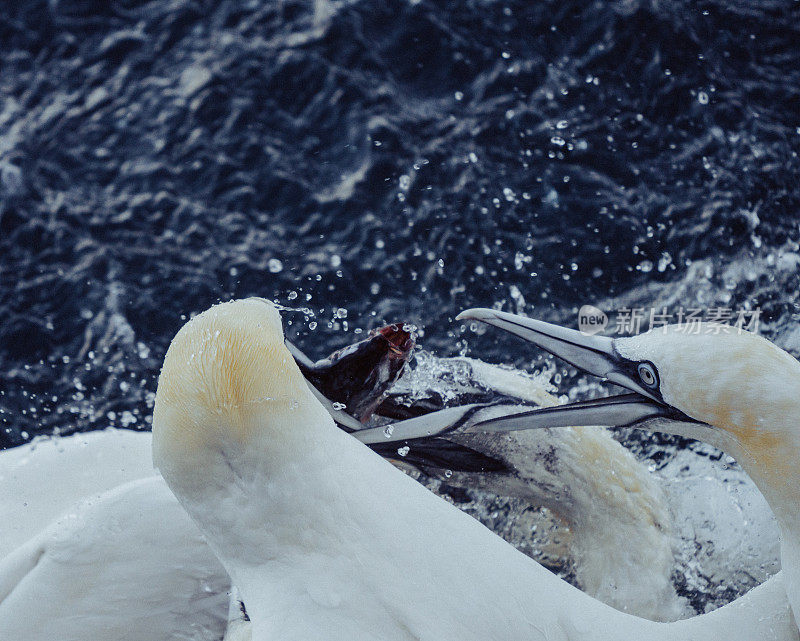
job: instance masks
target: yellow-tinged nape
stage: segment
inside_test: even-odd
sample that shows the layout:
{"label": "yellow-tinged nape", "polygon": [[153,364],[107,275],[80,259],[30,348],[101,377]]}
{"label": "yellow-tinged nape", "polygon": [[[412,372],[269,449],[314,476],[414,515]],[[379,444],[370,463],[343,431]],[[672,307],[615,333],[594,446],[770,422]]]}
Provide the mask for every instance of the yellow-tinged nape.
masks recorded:
{"label": "yellow-tinged nape", "polygon": [[155,465],[162,468],[165,456],[182,458],[183,454],[224,444],[246,446],[270,415],[284,415],[308,398],[308,390],[304,378],[284,344],[281,320],[277,309],[265,299],[251,298],[219,304],[198,315],[183,326],[170,344],[159,379],[153,421]]}
{"label": "yellow-tinged nape", "polygon": [[643,335],[616,340],[615,345],[621,356],[634,361],[650,360],[657,368],[663,400],[693,418],[719,428],[733,440],[739,452],[731,452],[739,461],[757,481],[765,481],[775,489],[784,485],[783,496],[792,485],[792,496],[800,491],[798,481],[800,448],[800,362],[770,342],[752,333],[728,326],[711,324],[685,325],[654,329]]}
{"label": "yellow-tinged nape", "polygon": [[800,362],[789,354],[757,335],[728,326],[701,324],[656,329],[639,336],[616,340],[614,345],[621,356],[632,361],[650,361],[656,368],[660,382],[659,391],[665,402],[695,419],[711,426],[697,425],[685,431],[685,435],[695,435],[731,454],[753,480],[768,502],[781,528],[781,565],[786,578],[786,592],[796,619],[800,613],[800,454]]}

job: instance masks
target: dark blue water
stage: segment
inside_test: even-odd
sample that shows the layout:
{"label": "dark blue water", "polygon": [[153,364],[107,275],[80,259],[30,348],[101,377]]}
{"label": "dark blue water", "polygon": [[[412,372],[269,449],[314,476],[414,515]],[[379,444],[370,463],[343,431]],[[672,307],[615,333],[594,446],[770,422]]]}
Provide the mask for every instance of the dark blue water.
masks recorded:
{"label": "dark blue water", "polygon": [[0,6],[0,445],[9,446],[57,429],[63,433],[115,425],[147,429],[158,368],[167,344],[184,319],[220,300],[256,294],[308,312],[292,314],[288,333],[319,356],[353,339],[355,331],[395,321],[413,322],[423,330],[422,344],[442,355],[465,350],[482,358],[523,363],[531,357],[494,332],[479,336],[451,321],[460,308],[494,304],[574,325],[577,306],[724,304],[762,308],[762,331],[797,354],[800,216],[800,1],[445,2],[273,2],[6,0]]}

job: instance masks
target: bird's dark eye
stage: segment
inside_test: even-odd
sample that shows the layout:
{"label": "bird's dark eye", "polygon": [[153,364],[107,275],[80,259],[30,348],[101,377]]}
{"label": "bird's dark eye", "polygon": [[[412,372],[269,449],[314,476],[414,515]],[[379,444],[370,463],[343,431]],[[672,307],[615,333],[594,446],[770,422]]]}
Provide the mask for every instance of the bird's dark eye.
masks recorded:
{"label": "bird's dark eye", "polygon": [[658,376],[655,367],[649,363],[640,363],[638,366],[638,373],[642,382],[643,382],[646,387],[653,389],[658,387]]}

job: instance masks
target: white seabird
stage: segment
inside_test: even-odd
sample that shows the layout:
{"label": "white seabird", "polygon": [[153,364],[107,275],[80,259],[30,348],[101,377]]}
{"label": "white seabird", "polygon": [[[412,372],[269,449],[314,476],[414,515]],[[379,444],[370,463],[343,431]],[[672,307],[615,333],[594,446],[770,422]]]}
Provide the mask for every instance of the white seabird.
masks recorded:
{"label": "white seabird", "polygon": [[[559,429],[511,431],[502,435],[477,432],[447,435],[450,440],[503,463],[505,469],[467,473],[456,468],[446,477],[441,469],[421,466],[425,473],[440,478],[448,485],[478,490],[501,496],[520,498],[532,505],[546,507],[566,525],[569,547],[559,555],[574,558],[575,577],[584,591],[619,610],[654,620],[672,621],[681,617],[687,605],[676,594],[671,575],[675,565],[674,548],[676,541],[667,499],[655,476],[605,429],[564,427]],[[559,400],[548,392],[545,382],[512,370],[464,357],[436,360],[433,369],[445,369],[446,377],[465,378],[473,385],[484,385],[495,392],[541,407],[557,406]],[[423,379],[431,376],[429,370],[417,376]],[[562,526],[554,536],[563,537],[565,533]],[[498,406],[495,411],[508,411]]]}
{"label": "white seabird", "polygon": [[151,465],[151,434],[126,430],[110,429],[39,441],[0,453],[0,620],[0,638],[33,641],[153,641],[219,641],[226,628],[229,577],[209,549],[199,530],[185,513]]}
{"label": "white seabird", "polygon": [[[731,604],[709,614],[674,623],[655,623],[618,612],[562,581],[453,506],[441,500],[339,428],[309,389],[283,342],[280,316],[269,302],[251,299],[218,305],[191,320],[178,332],[167,353],[158,386],[154,417],[153,460],[183,506],[201,528],[242,595],[252,622],[252,640],[337,639],[534,640],[571,639],[575,641],[713,639],[736,641],[799,639],[780,574]],[[777,455],[771,435],[765,440],[774,447],[755,451]],[[648,358],[656,363],[663,354],[656,350]],[[728,399],[742,407],[742,398],[729,394]],[[707,369],[707,360],[691,368]]]}
{"label": "white seabird", "polygon": [[579,332],[528,318],[487,309],[475,309],[462,312],[457,319],[474,319],[496,326],[538,345],[580,369],[629,389],[630,393],[489,420],[476,425],[476,429],[498,431],[569,425],[616,424],[666,432],[704,441],[733,456],[754,482],[771,507],[781,531],[781,566],[793,612],[800,614],[800,435],[795,418],[800,408],[800,362],[762,337],[735,327],[707,323],[665,326],[638,336],[613,339],[602,336],[586,336]]}
{"label": "white seabird", "polygon": [[219,641],[226,627],[226,607],[230,578],[211,553],[201,533],[182,510],[159,476],[127,482],[102,494],[85,499],[0,561],[0,639],[20,641],[150,641],[157,639],[164,641]]}
{"label": "white seabird", "polygon": [[[208,595],[198,579],[188,591],[175,589],[175,581],[188,580],[184,572],[170,564],[140,564],[155,536],[171,523],[171,529],[158,546],[166,555],[170,545],[199,535],[176,501],[167,495],[158,506],[162,528],[151,528],[146,520],[133,520],[134,514],[150,510],[150,496],[133,490],[101,496],[122,484],[158,475],[152,466],[151,433],[111,429],[42,440],[0,452],[0,583],[6,582],[6,595],[0,599],[0,631],[29,627],[29,641],[51,638],[57,609],[68,606],[72,621],[81,622],[73,628],[59,627],[61,640],[114,639],[121,628],[128,640],[183,638],[182,626],[193,626],[193,639],[215,639],[225,624],[227,576],[209,549],[194,547],[195,563],[205,563],[216,572],[205,580],[208,585],[220,586],[220,595]],[[534,502],[558,509],[575,534],[571,550],[578,555],[577,573],[585,590],[618,608],[651,618],[675,611],[669,577],[671,558],[665,515],[658,490],[644,468],[604,431],[566,429],[550,435],[521,431],[496,440],[522,476],[507,483],[496,478],[489,483],[476,474],[454,474],[450,480],[494,490],[505,488]],[[477,362],[498,389],[539,404],[553,404],[555,399],[523,377]],[[127,505],[132,517],[127,527],[104,539],[104,546],[88,547],[79,543],[94,537],[101,522],[119,519],[120,505]],[[113,626],[97,615],[104,604],[93,597],[116,590],[117,616]],[[114,576],[103,569],[103,556],[114,545],[119,559],[127,554],[131,561],[126,572],[120,561]],[[30,556],[25,574],[8,554],[35,539],[36,543],[24,548]],[[138,603],[158,602],[169,616],[143,616]],[[548,471],[537,451],[545,448],[559,468]],[[58,548],[61,562],[33,564],[37,553],[46,559]],[[85,512],[91,503],[91,518],[63,519],[65,515]],[[593,460],[610,461],[597,475],[593,469]],[[53,585],[72,585],[64,594],[53,592]],[[618,535],[632,539],[631,545],[618,546]],[[619,531],[608,526],[615,521],[627,523]],[[13,593],[15,606],[1,606]],[[127,594],[133,606],[126,608],[121,598]],[[74,581],[77,570],[83,573],[85,582]],[[50,602],[53,608],[41,609],[40,602]],[[238,618],[234,617],[229,626],[238,627]],[[118,585],[127,585],[127,592],[120,592]],[[465,442],[478,435],[464,435]]]}

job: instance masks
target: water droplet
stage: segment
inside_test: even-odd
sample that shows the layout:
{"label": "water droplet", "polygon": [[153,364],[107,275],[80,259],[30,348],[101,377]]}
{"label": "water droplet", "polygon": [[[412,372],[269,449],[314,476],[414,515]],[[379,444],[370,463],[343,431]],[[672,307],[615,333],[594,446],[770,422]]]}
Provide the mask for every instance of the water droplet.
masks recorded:
{"label": "water droplet", "polygon": [[399,456],[404,457],[409,453],[411,447],[405,446],[402,447],[398,448],[397,452]]}
{"label": "water droplet", "polygon": [[703,105],[704,105],[708,104],[709,100],[709,98],[708,94],[702,91],[700,93],[699,91],[697,98],[699,103]]}
{"label": "water droplet", "polygon": [[268,261],[268,270],[272,273],[280,273],[283,269],[283,264],[279,259],[273,258]]}
{"label": "water droplet", "polygon": [[394,429],[392,425],[388,425],[384,428],[383,432],[385,437],[387,438],[391,438]]}
{"label": "water droplet", "polygon": [[450,471],[449,469],[444,472],[444,476],[449,479],[450,478],[451,478],[453,473],[451,469]]}
{"label": "water droplet", "polygon": [[346,404],[338,402],[334,402],[333,401],[332,406],[334,410],[343,410],[346,408]]}

